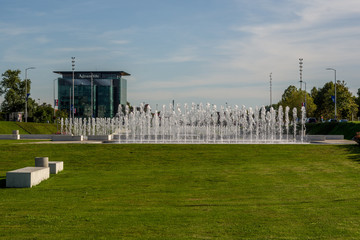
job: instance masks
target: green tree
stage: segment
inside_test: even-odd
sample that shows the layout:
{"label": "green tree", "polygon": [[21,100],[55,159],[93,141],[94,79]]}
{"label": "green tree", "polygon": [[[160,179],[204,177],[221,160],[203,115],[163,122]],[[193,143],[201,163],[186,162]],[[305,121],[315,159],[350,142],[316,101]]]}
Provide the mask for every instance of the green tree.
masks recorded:
{"label": "green tree", "polygon": [[314,86],[311,90],[310,94],[313,99],[315,99],[315,97],[316,97],[318,93],[318,89],[315,87]]}
{"label": "green tree", "polygon": [[357,92],[356,105],[357,103],[358,107],[357,117],[360,117],[360,87]]}
{"label": "green tree", "polygon": [[305,101],[305,94],[306,96],[306,108],[307,116],[313,116],[316,109],[316,106],[311,95],[303,90],[300,90],[295,87],[296,86],[290,85],[284,92],[281,99],[278,104],[278,105],[282,105],[284,107],[288,106],[290,109],[297,108],[297,111],[300,112],[302,106]]}
{"label": "green tree", "polygon": [[34,114],[36,110],[36,108],[38,105],[35,101],[34,99],[30,98],[28,98],[27,107],[28,118],[28,122],[34,122]]}
{"label": "green tree", "polygon": [[[356,116],[358,109],[358,104],[356,104],[355,97],[351,93],[346,85],[345,81],[338,81],[336,86],[337,90],[336,94],[337,112],[337,118],[340,119],[344,118],[351,119],[352,115]],[[314,98],[314,102],[317,106],[316,116],[319,117],[323,116],[325,120],[326,119],[334,118],[335,112],[335,104],[333,100],[335,93],[335,86],[333,82],[326,82],[322,88],[319,88],[316,97]]]}
{"label": "green tree", "polygon": [[334,104],[332,100],[332,96],[334,95],[334,85],[332,82],[325,83],[322,88],[318,88],[317,94],[314,99],[314,102],[317,106],[316,117],[322,117],[325,119],[329,119],[334,117]]}
{"label": "green tree", "polygon": [[0,82],[0,96],[4,95],[4,100],[1,105],[1,109],[3,113],[19,112],[24,111],[25,105],[25,85],[27,82],[27,88],[29,92],[30,90],[31,81],[29,80],[25,81],[25,80],[22,81],[19,76],[21,72],[20,70],[11,70],[9,69],[2,74],[2,79]]}
{"label": "green tree", "polygon": [[35,109],[33,117],[34,118],[34,122],[45,123],[49,123],[53,122],[53,109],[51,105],[45,103],[41,105],[38,105]]}
{"label": "green tree", "polygon": [[356,103],[356,97],[351,93],[346,85],[345,81],[338,81],[337,84],[337,99],[336,97],[337,105],[337,111],[338,119],[347,119],[352,120],[353,116],[357,115],[359,105],[357,104]]}
{"label": "green tree", "polygon": [[69,113],[68,110],[57,110],[56,113],[56,118],[60,119],[63,118],[64,118],[64,119],[69,117]]}

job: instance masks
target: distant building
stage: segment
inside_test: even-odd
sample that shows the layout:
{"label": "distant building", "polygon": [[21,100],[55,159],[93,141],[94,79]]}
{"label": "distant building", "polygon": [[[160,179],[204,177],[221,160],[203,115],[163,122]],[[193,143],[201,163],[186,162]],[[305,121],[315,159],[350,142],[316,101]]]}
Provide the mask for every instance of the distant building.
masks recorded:
{"label": "distant building", "polygon": [[[75,105],[74,103],[75,117],[114,117],[117,113],[119,104],[126,105],[127,101],[127,80],[122,77],[125,76],[130,76],[130,74],[122,71],[74,71],[74,97]],[[58,78],[58,110],[65,110],[69,111],[71,107],[72,91],[72,87],[73,71],[54,71],[54,73],[60,74],[63,76]]]}

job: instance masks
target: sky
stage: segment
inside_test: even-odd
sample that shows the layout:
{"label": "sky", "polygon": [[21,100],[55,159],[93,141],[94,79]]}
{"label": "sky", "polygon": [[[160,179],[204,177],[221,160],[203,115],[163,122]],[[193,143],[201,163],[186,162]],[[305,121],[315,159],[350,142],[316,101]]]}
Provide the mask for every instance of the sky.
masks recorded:
{"label": "sky", "polygon": [[52,71],[71,71],[71,57],[75,57],[75,71],[124,71],[130,73],[128,77],[128,101],[136,107],[143,102],[161,106],[167,105],[174,100],[177,103],[209,103],[219,105],[243,105],[250,107],[266,105],[270,104],[270,73],[272,73],[272,102],[277,103],[285,89],[290,85],[300,88],[299,58],[303,58],[303,79],[309,92],[313,87],[320,88],[328,81],[334,81],[334,72],[325,70],[330,67],[337,70],[337,80],[344,80],[354,96],[360,86],[359,75],[360,70],[360,0],[167,0],[7,0],[0,0],[0,74],[9,69],[22,71],[21,78],[25,78],[25,68],[36,67],[27,71],[28,78],[32,80],[31,97],[40,102],[53,103],[53,81],[60,76]]}

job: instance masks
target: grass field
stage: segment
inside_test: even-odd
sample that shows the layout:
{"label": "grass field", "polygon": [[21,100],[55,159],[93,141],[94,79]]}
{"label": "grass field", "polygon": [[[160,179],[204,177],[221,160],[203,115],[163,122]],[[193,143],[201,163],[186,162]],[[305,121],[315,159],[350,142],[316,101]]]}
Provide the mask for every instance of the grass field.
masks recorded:
{"label": "grass field", "polygon": [[[315,145],[167,145],[55,144],[18,144],[8,141],[0,143],[0,239],[360,239],[360,149],[357,145],[347,146]],[[30,189],[4,189],[6,171],[34,165],[34,157],[48,156],[52,161],[64,161],[64,171]]]}
{"label": "grass field", "polygon": [[12,134],[13,129],[14,130],[19,130],[20,135],[21,134],[55,134],[58,130],[60,128],[59,124],[47,123],[38,123],[26,122],[28,123],[22,122],[4,121],[0,121],[0,134]]}
{"label": "grass field", "polygon": [[19,130],[19,133],[22,134],[27,134],[30,132],[28,132],[22,128],[18,125],[17,126],[17,122],[7,121],[0,121],[0,134],[12,134],[12,131],[15,130]]}

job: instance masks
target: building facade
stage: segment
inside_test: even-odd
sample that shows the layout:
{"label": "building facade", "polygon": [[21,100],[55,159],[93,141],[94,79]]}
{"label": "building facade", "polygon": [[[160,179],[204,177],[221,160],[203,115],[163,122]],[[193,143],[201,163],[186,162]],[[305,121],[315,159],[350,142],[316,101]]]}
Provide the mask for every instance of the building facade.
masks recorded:
{"label": "building facade", "polygon": [[79,118],[90,117],[114,117],[117,113],[119,104],[126,105],[127,101],[127,80],[122,77],[125,76],[130,76],[130,74],[122,71],[74,71],[74,108],[72,108],[72,96],[73,92],[72,88],[73,84],[73,71],[54,71],[54,73],[61,74],[62,76],[58,78],[58,110],[66,110],[70,113],[70,109],[74,109],[74,116]]}

